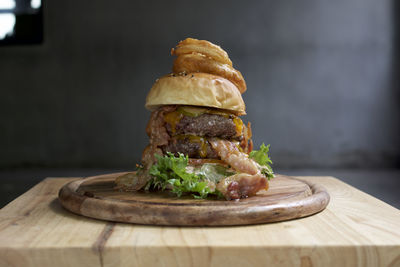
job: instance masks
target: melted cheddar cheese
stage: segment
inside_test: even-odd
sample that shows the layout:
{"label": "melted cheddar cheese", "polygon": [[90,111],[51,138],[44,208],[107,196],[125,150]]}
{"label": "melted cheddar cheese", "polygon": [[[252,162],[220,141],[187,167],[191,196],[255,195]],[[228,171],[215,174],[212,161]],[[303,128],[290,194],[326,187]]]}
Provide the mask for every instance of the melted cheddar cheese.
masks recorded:
{"label": "melted cheddar cheese", "polygon": [[173,112],[168,113],[164,115],[164,119],[166,123],[168,123],[171,127],[171,129],[173,136],[176,132],[176,126],[179,122],[184,116],[183,114],[177,111],[173,111]]}
{"label": "melted cheddar cheese", "polygon": [[205,158],[207,157],[207,142],[206,138],[198,136],[192,135],[178,135],[177,138],[180,139],[184,139],[188,138],[191,143],[197,143],[200,145],[199,152],[200,157]]}
{"label": "melted cheddar cheese", "polygon": [[[180,106],[175,111],[168,113],[164,115],[164,121],[170,125],[171,129],[171,134],[179,139],[183,139],[187,138],[192,143],[197,143],[200,145],[199,149],[199,153],[200,157],[205,158],[207,157],[207,142],[206,138],[200,136],[190,135],[176,135],[176,126],[181,120],[184,116],[196,117],[201,115],[205,113],[218,115],[223,116],[232,120],[235,125],[236,131],[236,136],[242,136],[244,128],[243,121],[238,117],[232,114],[226,113],[218,110],[191,106]],[[238,142],[237,146],[241,152],[242,150]]]}
{"label": "melted cheddar cheese", "polygon": [[234,116],[233,121],[236,127],[236,134],[237,136],[241,136],[243,132],[243,122],[240,118],[236,117],[235,118]]}

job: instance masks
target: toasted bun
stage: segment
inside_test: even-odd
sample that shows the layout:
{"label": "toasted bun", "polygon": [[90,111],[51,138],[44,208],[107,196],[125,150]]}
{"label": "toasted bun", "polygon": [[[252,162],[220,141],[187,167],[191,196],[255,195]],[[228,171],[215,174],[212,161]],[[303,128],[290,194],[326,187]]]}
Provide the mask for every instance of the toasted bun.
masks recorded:
{"label": "toasted bun", "polygon": [[228,80],[219,76],[203,73],[191,73],[186,75],[167,75],[157,80],[147,96],[145,107],[150,110],[154,110],[160,106],[165,105],[189,105],[210,107],[228,110],[238,115],[246,115],[244,102],[240,93],[236,86]]}

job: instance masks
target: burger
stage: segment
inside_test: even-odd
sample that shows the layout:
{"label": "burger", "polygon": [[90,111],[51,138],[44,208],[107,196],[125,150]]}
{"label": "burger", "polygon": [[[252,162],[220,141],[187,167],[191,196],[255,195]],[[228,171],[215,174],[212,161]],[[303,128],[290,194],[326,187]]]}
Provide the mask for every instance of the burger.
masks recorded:
{"label": "burger", "polygon": [[117,189],[131,191],[145,190],[150,191],[169,191],[177,196],[190,195],[196,198],[219,197],[228,200],[251,197],[261,190],[268,190],[268,180],[274,176],[269,155],[269,146],[262,145],[259,150],[253,150],[251,127],[249,122],[246,126],[239,117],[246,114],[242,93],[246,91],[246,84],[240,72],[234,69],[227,53],[218,46],[207,41],[188,38],[177,45],[171,52],[176,57],[173,67],[173,72],[156,80],[147,96],[145,106],[152,113],[146,129],[149,139],[149,143],[142,153],[142,161],[137,171],[120,176],[116,179]]}

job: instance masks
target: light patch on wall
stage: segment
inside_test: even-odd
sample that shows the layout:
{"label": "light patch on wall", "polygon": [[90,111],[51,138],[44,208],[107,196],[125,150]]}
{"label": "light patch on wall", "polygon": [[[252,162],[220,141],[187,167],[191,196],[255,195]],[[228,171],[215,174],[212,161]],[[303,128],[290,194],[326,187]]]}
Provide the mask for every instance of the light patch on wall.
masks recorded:
{"label": "light patch on wall", "polygon": [[5,14],[0,14],[0,40],[5,38],[8,35],[12,35],[14,29],[16,18],[15,20],[15,15],[11,13],[3,13]]}
{"label": "light patch on wall", "polygon": [[41,7],[41,0],[31,0],[31,6],[33,9],[37,9]]}
{"label": "light patch on wall", "polygon": [[[1,0],[0,3],[0,9],[14,9],[15,7],[15,0]],[[1,23],[0,25],[1,27]]]}

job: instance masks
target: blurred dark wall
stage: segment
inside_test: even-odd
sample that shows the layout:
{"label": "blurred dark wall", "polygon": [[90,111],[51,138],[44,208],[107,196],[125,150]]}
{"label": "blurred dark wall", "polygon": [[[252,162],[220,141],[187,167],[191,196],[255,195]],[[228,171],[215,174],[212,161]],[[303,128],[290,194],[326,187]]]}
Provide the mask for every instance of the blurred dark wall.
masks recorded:
{"label": "blurred dark wall", "polygon": [[222,46],[229,54],[235,66],[246,78],[248,90],[244,95],[248,114],[244,119],[252,122],[255,144],[270,143],[272,156],[276,167],[312,167],[392,167],[399,163],[400,153],[399,69],[398,50],[399,9],[393,1],[359,0],[333,1],[307,0],[271,1],[95,1],[46,1],[44,9],[44,45],[30,46],[0,47],[0,167],[53,166],[77,166],[129,167],[139,160],[147,139],[144,129],[150,113],[143,108],[146,94],[156,78],[170,71],[173,59],[169,54],[170,50],[179,40],[189,37],[209,40]]}

